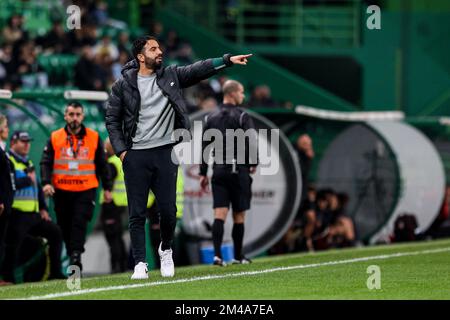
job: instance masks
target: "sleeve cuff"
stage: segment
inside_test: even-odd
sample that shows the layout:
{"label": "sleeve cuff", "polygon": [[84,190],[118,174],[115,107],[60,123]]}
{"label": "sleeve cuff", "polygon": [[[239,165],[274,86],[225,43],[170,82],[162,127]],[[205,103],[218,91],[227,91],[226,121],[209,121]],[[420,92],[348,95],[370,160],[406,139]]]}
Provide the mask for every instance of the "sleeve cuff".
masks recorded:
{"label": "sleeve cuff", "polygon": [[233,65],[233,64],[230,60],[230,59],[232,55],[229,53],[226,54],[222,56],[224,57],[218,58],[213,58],[212,60],[213,66],[215,70],[219,70]]}
{"label": "sleeve cuff", "polygon": [[223,63],[228,67],[233,65],[233,64],[230,59],[232,56],[232,54],[231,53],[227,53],[223,55],[222,60],[223,58]]}

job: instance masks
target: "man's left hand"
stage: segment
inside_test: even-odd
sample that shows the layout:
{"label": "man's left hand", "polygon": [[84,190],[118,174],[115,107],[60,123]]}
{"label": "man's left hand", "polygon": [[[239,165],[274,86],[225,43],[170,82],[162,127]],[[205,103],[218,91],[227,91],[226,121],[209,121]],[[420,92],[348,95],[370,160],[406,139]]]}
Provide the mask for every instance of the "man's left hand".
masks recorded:
{"label": "man's left hand", "polygon": [[47,210],[40,210],[40,215],[43,220],[47,221],[51,221],[51,218]]}
{"label": "man's left hand", "polygon": [[248,58],[252,56],[254,54],[248,54],[244,55],[238,55],[230,57],[230,61],[234,64],[246,65],[248,61]]}

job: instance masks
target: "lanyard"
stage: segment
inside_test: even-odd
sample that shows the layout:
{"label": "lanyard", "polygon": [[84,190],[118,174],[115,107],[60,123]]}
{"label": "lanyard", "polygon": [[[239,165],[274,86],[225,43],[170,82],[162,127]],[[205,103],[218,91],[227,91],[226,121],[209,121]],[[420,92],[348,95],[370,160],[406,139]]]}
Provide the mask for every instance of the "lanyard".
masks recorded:
{"label": "lanyard", "polygon": [[73,139],[72,135],[71,135],[67,137],[68,141],[69,141],[70,147],[72,151],[73,157],[76,159],[81,146],[83,142],[82,139],[78,139],[77,144],[77,148],[75,151],[73,144],[74,146]]}

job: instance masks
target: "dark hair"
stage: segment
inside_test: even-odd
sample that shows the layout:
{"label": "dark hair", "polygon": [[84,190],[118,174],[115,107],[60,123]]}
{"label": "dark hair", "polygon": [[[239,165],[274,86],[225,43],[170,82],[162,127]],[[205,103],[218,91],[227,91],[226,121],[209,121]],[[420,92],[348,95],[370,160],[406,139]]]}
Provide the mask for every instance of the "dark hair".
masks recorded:
{"label": "dark hair", "polygon": [[323,191],[327,196],[334,195],[335,193],[335,192],[332,188],[326,187],[328,188],[324,188],[320,191]]}
{"label": "dark hair", "polygon": [[322,201],[326,201],[328,200],[327,195],[327,191],[326,189],[322,189],[318,191],[316,195],[316,202]]}
{"label": "dark hair", "polygon": [[139,63],[139,61],[137,57],[138,54],[142,53],[142,51],[144,47],[148,40],[154,40],[159,43],[156,37],[150,36],[143,36],[138,38],[133,42],[132,49],[132,53],[135,60]]}
{"label": "dark hair", "polygon": [[83,111],[83,106],[80,102],[76,101],[69,101],[66,106],[65,110],[66,112],[68,107],[81,108]]}
{"label": "dark hair", "polygon": [[341,206],[344,207],[348,204],[349,200],[350,199],[348,194],[344,192],[342,192],[337,194],[338,200]]}
{"label": "dark hair", "polygon": [[12,14],[9,18],[7,23],[9,27],[12,27],[13,26],[13,22],[12,24],[14,18],[21,18],[23,17],[19,14],[17,13],[13,13],[15,14]]}

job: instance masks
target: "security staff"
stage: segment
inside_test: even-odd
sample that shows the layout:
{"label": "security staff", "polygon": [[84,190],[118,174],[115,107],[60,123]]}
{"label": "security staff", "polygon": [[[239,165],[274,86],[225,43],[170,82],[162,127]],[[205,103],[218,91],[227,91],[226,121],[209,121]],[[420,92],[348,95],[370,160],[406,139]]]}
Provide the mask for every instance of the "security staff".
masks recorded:
{"label": "security staff", "polygon": [[219,70],[237,64],[246,65],[250,55],[236,55],[226,54],[220,58],[203,60],[187,66],[174,66],[162,67],[163,53],[157,38],[146,36],[135,40],[133,44],[133,59],[122,68],[122,77],[113,84],[106,111],[106,125],[115,153],[119,156],[123,163],[129,208],[129,225],[134,258],[136,264],[132,279],[148,279],[148,271],[146,262],[145,237],[146,204],[150,188],[155,195],[160,212],[161,242],[158,251],[161,262],[160,272],[163,277],[173,277],[176,272],[172,256],[172,246],[176,222],[176,192],[177,164],[172,161],[172,150],[175,142],[173,136],[175,129],[189,130],[190,125],[182,90],[216,74]]}
{"label": "security staff", "polygon": [[124,176],[122,167],[122,163],[118,157],[114,153],[108,137],[105,142],[105,148],[107,155],[110,174],[110,178],[112,182],[112,199],[105,199],[102,195],[100,203],[102,203],[101,216],[101,221],[105,236],[110,249],[110,255],[111,269],[112,273],[125,272],[127,268],[127,252],[125,247],[125,243],[123,239],[123,231],[122,216],[126,213],[127,207],[127,200]]}
{"label": "security staff", "polygon": [[13,282],[17,281],[14,276],[14,270],[18,265],[18,260],[21,247],[23,241],[27,235],[46,238],[49,244],[50,270],[50,275],[49,279],[63,279],[66,277],[62,274],[61,267],[62,234],[59,227],[51,221],[42,189],[37,180],[33,164],[28,157],[31,139],[28,133],[24,131],[16,131],[12,136],[10,142],[10,159],[15,175],[16,190],[12,207],[12,212],[6,237],[6,250],[4,265],[6,279]]}
{"label": "security staff", "polygon": [[[214,260],[215,265],[224,266],[226,265],[221,256],[221,246],[223,238],[225,220],[231,203],[233,211],[233,219],[234,223],[232,233],[234,248],[234,256],[233,263],[247,264],[251,262],[242,252],[244,232],[245,211],[250,208],[252,179],[250,175],[256,171],[257,157],[257,150],[253,149],[256,145],[256,132],[254,124],[248,113],[238,107],[244,100],[244,89],[241,83],[233,80],[227,80],[223,86],[223,103],[218,110],[207,116],[204,131],[211,129],[221,130],[223,150],[212,148],[214,159],[212,182],[213,204],[215,218],[212,229],[213,242],[215,255]],[[254,141],[245,140],[244,149],[238,147],[239,143],[231,143],[229,135],[230,130],[243,129]],[[202,189],[206,192],[209,182],[207,175],[208,165],[207,159],[202,158],[202,163],[200,167],[200,182]],[[204,139],[203,144],[202,155],[205,155],[207,143]],[[238,163],[238,159],[243,155],[244,163]]]}
{"label": "security staff", "polygon": [[11,168],[8,152],[6,150],[6,144],[9,134],[9,130],[7,118],[3,115],[0,115],[0,286],[3,285],[12,284],[1,279],[2,273],[2,264],[4,256],[4,243],[12,206],[15,187],[14,178],[14,173]]}
{"label": "security staff", "polygon": [[70,258],[70,265],[76,265],[82,270],[81,254],[83,253],[88,223],[92,218],[95,205],[96,191],[99,184],[98,177],[101,177],[105,200],[111,199],[111,183],[103,143],[96,131],[85,127],[82,123],[84,119],[83,106],[77,102],[70,102],[65,109],[64,118],[67,126],[53,132],[43,152],[41,163],[41,174],[44,193],[48,196],[53,196],[57,221],[62,230],[67,252]]}

